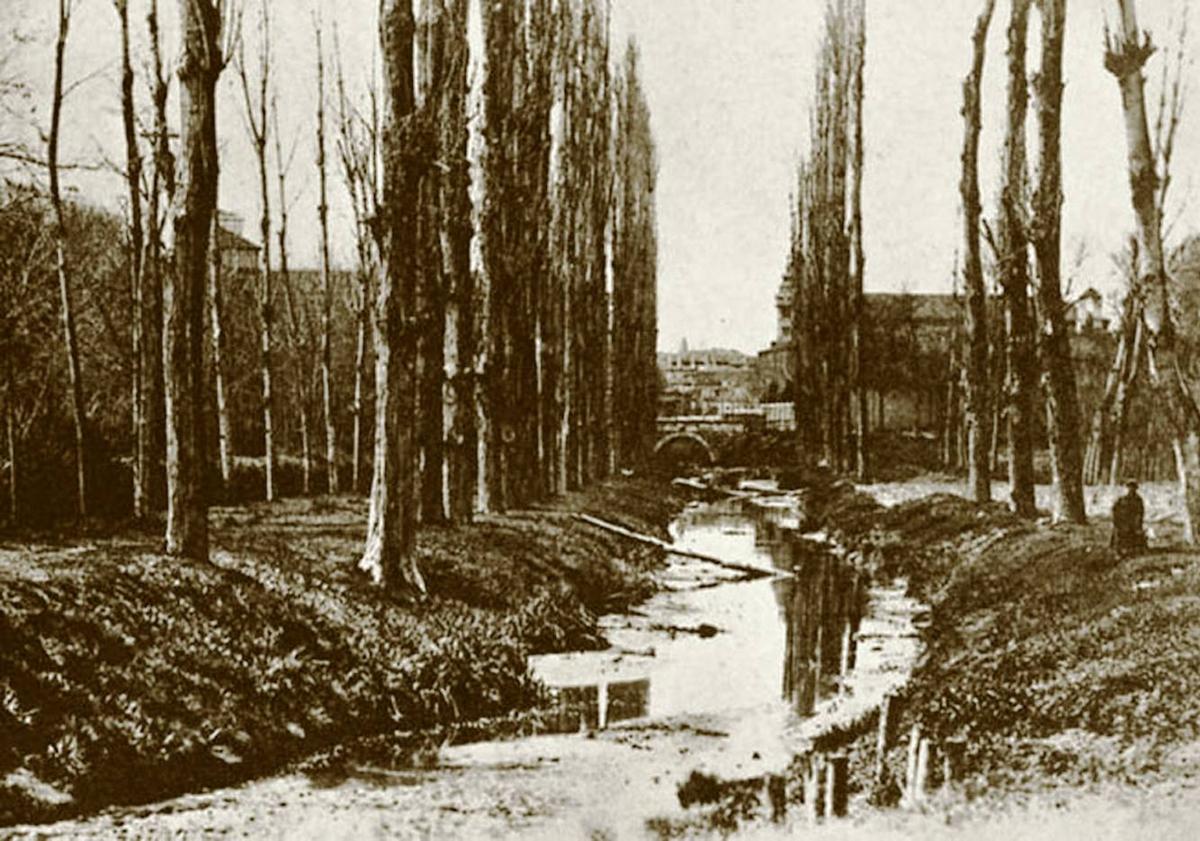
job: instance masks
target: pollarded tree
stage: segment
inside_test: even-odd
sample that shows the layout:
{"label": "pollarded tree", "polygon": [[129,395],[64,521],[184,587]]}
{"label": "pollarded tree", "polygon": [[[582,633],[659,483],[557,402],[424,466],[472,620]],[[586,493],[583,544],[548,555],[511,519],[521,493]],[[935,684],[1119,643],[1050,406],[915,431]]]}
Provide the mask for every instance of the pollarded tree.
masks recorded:
{"label": "pollarded tree", "polygon": [[1157,197],[1161,185],[1146,115],[1143,67],[1155,50],[1148,35],[1139,29],[1134,0],[1117,0],[1120,24],[1118,32],[1106,34],[1105,64],[1120,86],[1128,149],[1129,181],[1137,235],[1137,273],[1143,296],[1143,314],[1151,377],[1161,396],[1175,435],[1179,475],[1185,502],[1184,520],[1186,540],[1195,543],[1200,519],[1200,410],[1192,393],[1193,379],[1181,356],[1172,314],[1171,285],[1164,256],[1161,210]]}

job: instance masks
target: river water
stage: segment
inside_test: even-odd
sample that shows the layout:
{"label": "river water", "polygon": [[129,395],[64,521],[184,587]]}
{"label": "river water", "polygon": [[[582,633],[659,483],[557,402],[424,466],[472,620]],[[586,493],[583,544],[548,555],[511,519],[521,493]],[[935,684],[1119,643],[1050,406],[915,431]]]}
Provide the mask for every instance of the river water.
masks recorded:
{"label": "river water", "polygon": [[694,770],[740,779],[779,772],[821,731],[867,713],[888,689],[904,681],[918,650],[912,619],[919,607],[904,596],[902,582],[870,582],[816,536],[798,537],[796,513],[787,497],[735,500],[689,507],[671,529],[677,546],[779,574],[755,579],[700,560],[673,555],[659,575],[662,591],[632,613],[601,619],[612,647],[605,651],[532,657],[531,670],[552,690],[558,706],[549,717],[550,734],[444,748],[436,768],[425,770],[359,769],[336,782],[292,774],[133,810],[118,810],[81,821],[37,828],[41,835],[160,837],[167,835],[227,835],[278,838],[634,838],[647,837],[647,819],[680,815],[677,787]]}

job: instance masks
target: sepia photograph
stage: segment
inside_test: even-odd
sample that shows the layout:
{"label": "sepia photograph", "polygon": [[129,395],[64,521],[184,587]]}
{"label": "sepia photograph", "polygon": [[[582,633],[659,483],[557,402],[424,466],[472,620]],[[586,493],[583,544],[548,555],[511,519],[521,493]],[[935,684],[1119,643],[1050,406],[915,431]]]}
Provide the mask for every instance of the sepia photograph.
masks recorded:
{"label": "sepia photograph", "polygon": [[1200,27],[1192,0],[0,0],[0,839],[379,839],[593,841],[708,839],[1189,841],[1200,837]]}

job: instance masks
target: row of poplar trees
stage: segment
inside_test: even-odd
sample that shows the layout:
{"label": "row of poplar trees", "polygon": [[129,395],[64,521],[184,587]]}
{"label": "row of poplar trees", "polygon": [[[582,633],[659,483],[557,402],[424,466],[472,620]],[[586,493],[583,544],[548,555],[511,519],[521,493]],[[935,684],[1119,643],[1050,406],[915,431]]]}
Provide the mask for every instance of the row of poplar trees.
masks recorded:
{"label": "row of poplar trees", "polygon": [[[977,502],[991,499],[989,447],[994,416],[1007,419],[1008,465],[1014,509],[1023,516],[1035,516],[1034,478],[1035,414],[1044,406],[1059,518],[1081,523],[1085,521],[1084,478],[1101,479],[1110,463],[1115,473],[1127,399],[1143,342],[1176,431],[1175,453],[1188,498],[1189,521],[1200,514],[1200,450],[1195,433],[1198,415],[1184,369],[1175,358],[1161,226],[1171,151],[1180,111],[1179,86],[1164,96],[1158,122],[1160,133],[1152,143],[1145,113],[1142,68],[1155,49],[1137,26],[1133,0],[1114,0],[1120,29],[1106,38],[1104,62],[1119,83],[1130,148],[1130,180],[1136,223],[1134,280],[1128,292],[1118,353],[1092,424],[1092,440],[1087,447],[1062,291],[1061,260],[1063,47],[1067,20],[1067,0],[1010,0],[1007,33],[1007,116],[995,228],[983,222],[977,171],[981,128],[981,90],[987,34],[995,12],[996,0],[985,0],[973,32],[973,61],[963,87],[964,138],[961,189],[964,222],[965,358],[968,483]],[[1003,301],[1002,351],[989,344],[989,306],[982,243],[990,246]],[[1040,15],[1040,68],[1030,80],[1026,65],[1028,27],[1034,6]],[[1034,93],[1037,143],[1036,173],[1030,179],[1025,137],[1031,87]],[[1007,376],[1003,395],[993,394],[990,355],[1003,351]],[[1169,359],[1165,369],[1155,358]],[[1004,412],[993,412],[999,399]]]}
{"label": "row of poplar trees", "polygon": [[1081,412],[1062,288],[1061,261],[1063,48],[1066,18],[1066,0],[1043,0],[1037,5],[1041,16],[1041,56],[1039,73],[1034,77],[1038,158],[1032,186],[1027,170],[1026,133],[1030,83],[1026,70],[1027,34],[1033,0],[1012,0],[1007,35],[1007,121],[1002,160],[1002,180],[994,234],[982,221],[978,166],[981,126],[981,93],[987,35],[995,12],[996,0],[986,0],[973,29],[971,66],[963,85],[964,139],[960,188],[964,227],[965,352],[968,483],[975,501],[985,502],[991,499],[990,452],[995,395],[990,370],[989,297],[984,272],[983,250],[984,230],[994,254],[1003,301],[1006,403],[1008,462],[1014,509],[1023,516],[1034,516],[1034,433],[1040,381],[1044,375],[1048,435],[1060,517],[1076,522],[1086,520],[1082,478],[1083,456]]}
{"label": "row of poplar trees", "polygon": [[814,97],[810,115],[810,151],[799,163],[786,274],[793,288],[793,334],[795,338],[795,400],[800,462],[814,465],[820,460],[836,470],[868,474],[866,374],[863,370],[863,284],[865,265],[861,200],[863,173],[863,81],[866,43],[865,0],[835,0],[826,6],[823,37],[818,54]]}
{"label": "row of poplar trees", "polygon": [[[653,439],[656,399],[655,156],[634,47],[613,70],[607,6],[599,0],[529,0],[499,3],[471,0],[381,0],[379,19],[383,82],[380,111],[378,202],[354,196],[359,229],[370,233],[358,251],[374,277],[371,339],[375,358],[375,435],[368,533],[361,567],[386,586],[425,589],[413,552],[418,523],[465,522],[477,512],[516,508],[646,462]],[[215,0],[183,3],[181,165],[174,271],[168,273],[166,315],[168,551],[195,558],[207,555],[206,503],[203,492],[203,357],[205,265],[216,195],[215,84],[224,64],[222,28],[229,26],[229,9]]]}

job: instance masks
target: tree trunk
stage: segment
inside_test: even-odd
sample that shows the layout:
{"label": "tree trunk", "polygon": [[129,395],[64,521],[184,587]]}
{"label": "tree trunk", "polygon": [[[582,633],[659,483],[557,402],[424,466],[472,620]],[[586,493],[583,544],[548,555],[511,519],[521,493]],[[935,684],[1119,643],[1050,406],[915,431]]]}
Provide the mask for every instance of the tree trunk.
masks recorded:
{"label": "tree trunk", "polygon": [[1048,424],[1051,453],[1058,496],[1058,516],[1075,523],[1086,522],[1082,480],[1081,416],[1060,278],[1062,189],[1060,136],[1061,132],[1062,58],[1067,0],[1043,0],[1042,5],[1042,60],[1036,86],[1038,106],[1039,140],[1039,168],[1033,240],[1038,272],[1038,313],[1042,322],[1039,351],[1048,381]]}
{"label": "tree trunk", "polygon": [[851,91],[851,103],[853,123],[851,162],[850,214],[851,222],[850,248],[853,265],[853,322],[851,346],[851,360],[856,410],[854,428],[856,474],[861,482],[870,477],[870,464],[868,442],[869,420],[864,365],[863,338],[865,313],[864,300],[865,254],[863,243],[862,203],[861,199],[864,161],[863,115],[866,32],[865,0],[854,6],[854,40]]}
{"label": "tree trunk", "polygon": [[1135,392],[1143,354],[1144,334],[1142,321],[1139,316],[1134,327],[1130,350],[1127,354],[1112,404],[1109,424],[1111,432],[1111,451],[1104,464],[1108,471],[1108,483],[1115,485],[1119,483],[1121,476],[1123,452],[1127,427],[1128,409]]}
{"label": "tree trunk", "polygon": [[166,401],[167,433],[167,503],[166,547],[168,554],[200,560],[208,558],[207,504],[204,489],[206,459],[203,351],[205,282],[210,230],[216,203],[217,151],[215,85],[221,69],[220,44],[221,16],[212,0],[195,0],[182,4],[180,83],[182,171],[180,204],[175,213],[175,267],[166,277],[165,363],[168,371]]}
{"label": "tree trunk", "polygon": [[417,505],[415,414],[417,393],[415,317],[418,279],[416,259],[418,175],[415,162],[404,152],[409,148],[411,119],[415,111],[415,88],[413,76],[413,43],[414,27],[411,3],[406,0],[382,0],[380,12],[380,31],[385,83],[384,200],[382,267],[375,310],[376,396],[375,457],[367,536],[360,567],[388,589],[411,588],[423,593],[426,588],[414,556]]}
{"label": "tree trunk", "polygon": [[57,275],[59,284],[61,313],[67,362],[73,425],[76,475],[76,511],[80,519],[87,516],[85,445],[85,413],[82,382],[73,307],[73,300],[67,256],[67,228],[59,178],[58,156],[63,98],[63,75],[65,52],[70,19],[69,8],[64,0],[58,0],[58,31],[55,50],[55,65],[51,125],[48,141],[48,168],[51,200],[54,212],[54,233]]}
{"label": "tree trunk", "polygon": [[1121,25],[1119,34],[1107,38],[1105,64],[1120,85],[1128,151],[1129,177],[1138,245],[1138,278],[1145,296],[1143,320],[1145,326],[1150,373],[1176,436],[1174,444],[1179,478],[1185,504],[1184,527],[1186,541],[1194,544],[1200,519],[1200,413],[1190,391],[1191,379],[1180,357],[1171,316],[1169,281],[1163,252],[1160,208],[1156,200],[1159,183],[1146,117],[1142,69],[1153,48],[1148,37],[1138,27],[1134,0],[1118,0]]}
{"label": "tree trunk", "polygon": [[269,262],[270,229],[267,190],[265,150],[260,153],[260,184],[263,208],[260,220],[261,248],[259,258],[259,302],[258,309],[260,333],[260,370],[263,421],[265,500],[273,501],[276,494],[274,476],[275,456],[273,420],[272,359],[272,327],[273,321],[272,280]]}
{"label": "tree trunk", "polygon": [[361,493],[362,435],[364,405],[363,396],[366,367],[366,351],[368,334],[370,330],[371,294],[370,273],[367,266],[359,266],[359,308],[357,316],[353,417],[352,485],[355,494]]}
{"label": "tree trunk", "polygon": [[1026,143],[1025,138],[1028,97],[1026,66],[1028,21],[1032,0],[1014,0],[1008,31],[1007,129],[1004,148],[1003,173],[998,225],[999,273],[1004,296],[1006,347],[1009,390],[1008,425],[1008,468],[1012,500],[1016,513],[1024,518],[1036,515],[1033,459],[1036,397],[1038,386],[1036,348],[1029,289],[1028,245],[1024,225],[1026,213]]}
{"label": "tree trunk", "polygon": [[217,406],[219,465],[223,492],[228,493],[232,476],[232,431],[226,389],[225,362],[226,341],[223,326],[222,260],[219,231],[219,214],[214,213],[210,243],[209,299],[211,315],[211,336],[212,358]]}
{"label": "tree trunk", "polygon": [[471,266],[472,211],[468,157],[468,117],[467,104],[469,52],[467,0],[449,0],[446,16],[446,52],[447,72],[439,135],[440,158],[446,162],[449,170],[443,177],[439,197],[441,251],[448,292],[445,319],[445,348],[447,387],[445,395],[445,414],[449,443],[447,450],[448,515],[453,522],[463,523],[471,521],[476,503],[478,477],[476,411],[476,380],[473,362],[479,342],[474,279]]}
{"label": "tree trunk", "polygon": [[143,459],[141,469],[148,506],[155,511],[166,508],[166,395],[164,352],[164,289],[167,266],[163,251],[162,198],[168,211],[174,204],[176,193],[175,159],[171,149],[167,117],[169,82],[165,73],[161,50],[157,0],[151,0],[147,20],[153,71],[154,143],[153,169],[148,199],[147,252],[143,286],[144,296],[143,345],[145,353],[142,424],[138,449]]}
{"label": "tree trunk", "polygon": [[277,179],[280,214],[278,229],[279,274],[285,295],[295,371],[296,396],[298,408],[301,443],[302,471],[302,492],[305,497],[311,495],[313,464],[308,412],[312,402],[312,335],[310,314],[304,301],[297,307],[297,293],[290,274],[287,244],[288,220],[286,181],[287,164],[284,160],[278,125],[276,120],[275,142],[277,165]]}
{"label": "tree trunk", "polygon": [[973,38],[973,66],[963,85],[965,132],[960,191],[963,203],[965,245],[964,277],[967,301],[965,326],[968,340],[966,417],[968,426],[968,484],[975,502],[984,503],[991,499],[989,454],[991,411],[989,367],[989,333],[987,327],[987,294],[984,280],[980,244],[980,202],[978,178],[978,154],[981,125],[981,84],[985,59],[986,39],[996,0],[987,0],[976,22]]}
{"label": "tree trunk", "polygon": [[144,317],[142,263],[144,240],[142,221],[141,192],[142,159],[137,140],[133,84],[134,80],[131,57],[127,0],[113,0],[120,24],[122,46],[121,83],[122,116],[126,151],[126,178],[129,196],[129,265],[132,309],[131,326],[131,357],[132,379],[131,403],[133,498],[134,516],[140,518],[147,513],[146,486],[143,471],[145,461],[141,448],[143,441],[141,430],[144,422],[142,418],[144,366],[142,323]]}
{"label": "tree trunk", "polygon": [[[1123,427],[1129,397],[1138,366],[1137,361],[1142,343],[1140,305],[1133,290],[1136,283],[1135,277],[1122,307],[1121,329],[1117,347],[1107,375],[1101,399],[1093,414],[1088,446],[1085,455],[1084,479],[1086,483],[1116,482],[1115,466],[1119,458],[1116,452],[1118,429]],[[1114,471],[1110,478],[1110,470]]]}
{"label": "tree trunk", "polygon": [[[261,7],[257,99],[252,95],[243,52],[238,53],[237,63],[244,103],[246,128],[255,153],[258,171],[260,205],[259,298],[258,304],[260,351],[260,368],[263,426],[265,495],[266,501],[274,501],[276,494],[274,470],[275,462],[273,387],[273,338],[274,304],[270,263],[270,208],[267,152],[271,51],[269,8],[265,2]],[[285,164],[279,160],[280,178]],[[280,145],[276,137],[277,150]]]}
{"label": "tree trunk", "polygon": [[476,444],[476,496],[474,507],[477,512],[491,511],[491,479],[488,472],[492,462],[491,448],[495,434],[492,423],[490,379],[490,340],[491,281],[489,275],[490,253],[494,245],[488,228],[494,203],[488,194],[494,179],[494,169],[488,150],[492,131],[487,127],[489,94],[490,58],[487,43],[491,16],[487,8],[487,0],[469,0],[468,19],[469,43],[483,45],[470,65],[467,109],[471,117],[467,123],[468,138],[467,143],[469,180],[471,191],[471,226],[474,233],[471,248],[471,275],[474,288],[471,334],[476,340],[473,354],[470,358],[472,393],[474,401]]}
{"label": "tree trunk", "polygon": [[8,511],[11,524],[17,524],[19,513],[17,445],[15,414],[13,407],[13,390],[10,376],[9,387],[5,402],[6,445],[8,460]]}
{"label": "tree trunk", "polygon": [[336,424],[333,407],[333,390],[331,341],[332,319],[332,297],[328,223],[327,176],[325,134],[325,103],[324,58],[320,23],[315,26],[316,38],[318,86],[317,111],[317,165],[319,177],[319,193],[318,214],[320,226],[320,241],[321,261],[320,276],[322,304],[321,361],[322,404],[325,427],[325,455],[328,493],[336,494],[339,489],[337,454]]}

